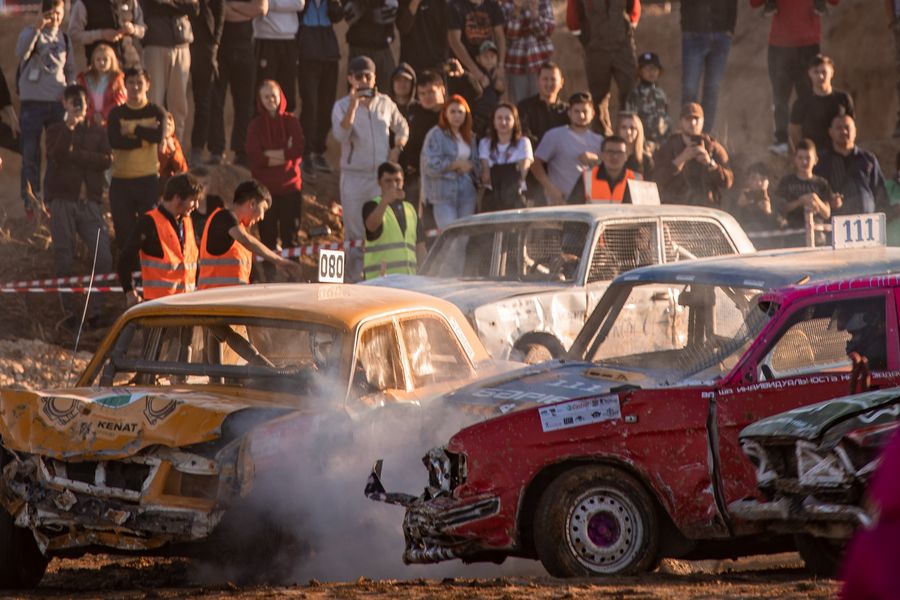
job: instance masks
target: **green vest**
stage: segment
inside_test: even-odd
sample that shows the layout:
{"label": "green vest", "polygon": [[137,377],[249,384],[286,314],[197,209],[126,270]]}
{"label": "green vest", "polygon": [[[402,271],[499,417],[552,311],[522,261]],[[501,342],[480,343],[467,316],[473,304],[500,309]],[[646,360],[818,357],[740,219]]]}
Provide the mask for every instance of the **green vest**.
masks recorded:
{"label": "green vest", "polygon": [[[365,279],[373,279],[384,274],[415,274],[417,269],[416,241],[417,215],[415,210],[411,203],[402,201],[406,219],[406,232],[401,231],[399,223],[391,207],[384,212],[382,234],[374,241],[365,240],[364,273]],[[376,204],[381,202],[381,196],[373,199]]]}

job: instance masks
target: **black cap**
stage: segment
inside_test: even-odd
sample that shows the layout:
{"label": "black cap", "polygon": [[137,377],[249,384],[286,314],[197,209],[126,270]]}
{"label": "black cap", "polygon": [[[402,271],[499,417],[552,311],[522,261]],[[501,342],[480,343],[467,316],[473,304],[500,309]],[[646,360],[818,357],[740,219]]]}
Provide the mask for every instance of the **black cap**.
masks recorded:
{"label": "black cap", "polygon": [[369,56],[361,55],[350,59],[348,66],[348,73],[352,75],[365,72],[369,72],[376,73],[376,67],[374,62]]}
{"label": "black cap", "polygon": [[652,52],[645,52],[640,55],[638,59],[638,66],[641,67],[647,65],[653,65],[661,70],[662,66],[659,58],[657,54]]}

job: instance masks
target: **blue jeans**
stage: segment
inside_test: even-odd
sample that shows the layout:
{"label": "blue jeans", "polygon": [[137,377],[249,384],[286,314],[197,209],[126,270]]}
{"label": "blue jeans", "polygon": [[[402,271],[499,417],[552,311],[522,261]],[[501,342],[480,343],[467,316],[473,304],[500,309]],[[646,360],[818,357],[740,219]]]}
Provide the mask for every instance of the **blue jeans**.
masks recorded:
{"label": "blue jeans", "polygon": [[476,206],[476,198],[472,197],[460,198],[453,202],[444,202],[433,204],[433,214],[437,227],[442,230],[457,220],[464,217],[474,214]]}
{"label": "blue jeans", "polygon": [[[723,77],[733,37],[727,32],[700,33],[696,32],[683,32],[682,37],[682,105],[691,102],[700,102],[704,111],[704,132],[710,132],[715,120],[720,82]],[[699,94],[701,76],[703,80],[702,101]]]}
{"label": "blue jeans", "polygon": [[30,207],[27,190],[29,184],[34,195],[39,196],[42,188],[41,183],[41,142],[43,130],[54,123],[61,122],[64,117],[64,109],[61,102],[38,101],[22,100],[21,105],[20,125],[21,130],[22,168],[20,180],[20,192],[25,209]]}

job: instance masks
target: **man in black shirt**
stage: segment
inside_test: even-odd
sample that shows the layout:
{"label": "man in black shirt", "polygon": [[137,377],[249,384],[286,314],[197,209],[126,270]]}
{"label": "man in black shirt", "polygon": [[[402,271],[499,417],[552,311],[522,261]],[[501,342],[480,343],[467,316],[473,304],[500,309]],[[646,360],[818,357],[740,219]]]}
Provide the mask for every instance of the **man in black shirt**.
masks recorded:
{"label": "man in black shirt", "polygon": [[854,119],[848,115],[837,115],[832,121],[829,133],[831,140],[831,148],[823,154],[815,172],[825,178],[841,199],[833,204],[832,214],[843,215],[888,211],[889,205],[884,179],[878,160],[874,154],[861,149],[855,144],[856,128]]}
{"label": "man in black shirt", "polygon": [[397,28],[400,33],[400,60],[409,64],[420,74],[424,69],[440,70],[443,64],[449,58],[449,50],[447,34],[449,23],[449,10],[447,0],[400,0],[397,21]]}
{"label": "man in black shirt", "polygon": [[833,89],[834,64],[829,57],[819,54],[814,57],[809,66],[808,75],[812,84],[813,95],[801,95],[793,104],[790,117],[789,136],[795,148],[803,138],[812,139],[820,153],[831,146],[829,129],[835,116],[844,114],[854,118],[854,104],[849,94],[843,91]]}
{"label": "man in black shirt", "polygon": [[564,79],[561,69],[556,63],[547,62],[540,69],[538,79],[539,93],[519,102],[518,107],[522,131],[531,141],[532,147],[536,148],[546,131],[553,128],[569,124],[568,111],[568,103],[559,99],[559,94],[564,84]]}
{"label": "man in black shirt", "polygon": [[504,15],[497,0],[451,0],[449,15],[448,40],[450,48],[467,72],[472,73],[477,79],[482,88],[487,88],[491,83],[491,79],[476,62],[475,58],[482,44],[486,41],[494,41],[498,50],[498,66],[495,74],[498,81],[506,81],[503,70],[506,54],[506,43],[504,29]]}
{"label": "man in black shirt", "polygon": [[[806,212],[812,212],[815,224],[821,224],[830,218],[832,205],[838,206],[840,200],[834,194],[828,181],[813,172],[818,160],[815,144],[810,139],[803,139],[796,148],[793,160],[794,172],[781,179],[775,192],[775,197],[780,206],[780,210],[790,229],[804,229],[806,225]],[[785,237],[783,247],[800,246],[805,245],[806,239],[804,234]],[[816,245],[825,244],[825,236],[820,232],[816,234]]]}
{"label": "man in black shirt", "polygon": [[420,156],[427,133],[438,124],[440,112],[445,101],[445,88],[443,80],[437,72],[430,70],[426,70],[421,73],[416,85],[416,93],[418,101],[412,104],[407,119],[409,126],[409,138],[400,155],[399,162],[403,168],[406,176],[406,187],[408,200],[419,209],[419,176]]}
{"label": "man in black shirt", "polygon": [[346,39],[349,47],[348,62],[359,56],[368,56],[375,64],[377,87],[385,93],[390,90],[391,76],[397,66],[390,46],[394,39],[394,25],[398,9],[398,0],[344,0],[344,17],[348,24]]}

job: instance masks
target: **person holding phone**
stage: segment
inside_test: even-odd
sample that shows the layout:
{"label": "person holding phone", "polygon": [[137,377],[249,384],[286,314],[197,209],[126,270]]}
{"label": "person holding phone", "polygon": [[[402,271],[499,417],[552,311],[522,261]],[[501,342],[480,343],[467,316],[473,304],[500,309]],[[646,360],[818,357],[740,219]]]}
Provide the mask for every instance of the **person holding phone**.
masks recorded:
{"label": "person holding phone", "polygon": [[365,279],[371,279],[388,274],[415,274],[418,266],[425,258],[425,238],[422,224],[418,217],[416,207],[405,198],[403,169],[399,164],[391,161],[380,164],[378,168],[378,183],[382,193],[362,207],[362,215],[366,230],[364,262]]}
{"label": "person holding phone", "polygon": [[733,181],[733,173],[730,167],[728,154],[723,146],[703,131],[705,113],[699,103],[690,102],[682,107],[680,119],[680,132],[669,137],[659,149],[652,179],[658,183],[661,202],[721,208],[723,191],[731,188]]}

